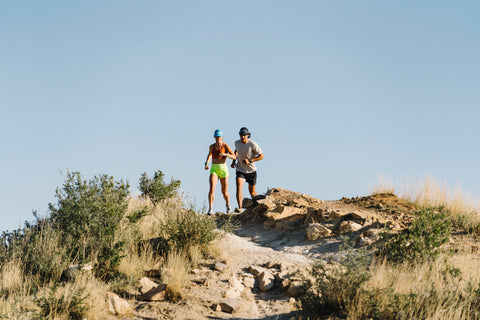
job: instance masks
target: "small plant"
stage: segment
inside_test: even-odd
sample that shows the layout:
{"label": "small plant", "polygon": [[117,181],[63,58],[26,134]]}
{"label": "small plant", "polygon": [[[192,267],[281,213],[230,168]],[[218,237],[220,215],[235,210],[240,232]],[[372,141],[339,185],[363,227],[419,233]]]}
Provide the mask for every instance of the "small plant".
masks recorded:
{"label": "small plant", "polygon": [[369,279],[370,275],[367,270],[369,263],[368,256],[363,253],[351,253],[337,266],[333,266],[321,263],[313,265],[311,273],[313,279],[308,283],[306,293],[301,298],[301,308],[308,312],[318,314],[329,314],[333,313],[340,314],[346,314],[348,306],[356,299],[358,292],[363,284]]}
{"label": "small plant", "polygon": [[397,234],[385,233],[382,236],[387,243],[380,253],[380,255],[390,261],[398,263],[405,261],[417,262],[435,258],[440,251],[438,247],[448,242],[451,231],[451,224],[446,212],[441,208],[427,208],[418,212],[410,227],[405,231]]}
{"label": "small plant", "polygon": [[41,310],[41,319],[50,318],[54,319],[61,315],[64,318],[75,320],[82,320],[87,312],[88,311],[88,307],[85,301],[88,298],[85,294],[85,289],[78,289],[70,297],[62,293],[57,293],[58,287],[53,287],[47,296],[39,298],[37,302]]}
{"label": "small plant", "polygon": [[197,213],[191,210],[182,210],[166,217],[162,228],[166,237],[170,248],[181,250],[187,250],[193,246],[204,248],[212,241],[216,239],[219,235],[217,230],[215,221],[206,216]]}
{"label": "small plant", "polygon": [[148,196],[153,203],[156,204],[160,201],[176,196],[181,183],[181,180],[174,180],[173,177],[168,185],[164,181],[164,175],[162,171],[158,170],[154,172],[153,180],[145,173],[142,174],[139,181],[139,188],[143,197]]}

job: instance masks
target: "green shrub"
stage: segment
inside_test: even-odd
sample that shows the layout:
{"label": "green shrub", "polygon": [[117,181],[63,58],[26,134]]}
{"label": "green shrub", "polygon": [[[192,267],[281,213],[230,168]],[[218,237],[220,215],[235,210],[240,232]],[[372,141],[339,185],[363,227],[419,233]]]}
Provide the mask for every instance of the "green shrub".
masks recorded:
{"label": "green shrub", "polygon": [[70,258],[82,261],[87,261],[97,257],[96,274],[101,277],[109,277],[114,272],[120,261],[123,244],[115,242],[115,233],[118,228],[120,220],[125,216],[128,204],[127,199],[129,192],[128,182],[120,181],[114,181],[113,177],[106,175],[98,175],[88,181],[81,178],[80,172],[68,172],[62,189],[57,189],[56,196],[58,201],[57,205],[50,204],[51,218],[52,223],[62,235],[62,240],[68,251]]}
{"label": "green shrub", "polygon": [[369,264],[369,258],[365,253],[350,253],[340,264],[340,266],[333,267],[323,263],[313,264],[311,273],[313,280],[308,281],[305,294],[300,297],[301,308],[308,313],[319,314],[331,314],[333,313],[342,315],[346,314],[347,309],[357,297],[357,294],[361,287],[370,277],[370,275],[367,269]]}
{"label": "green shrub", "polygon": [[19,259],[22,261],[23,273],[28,276],[32,276],[35,285],[59,280],[63,271],[70,263],[66,250],[62,243],[58,231],[54,229],[48,219],[41,219],[34,213],[37,219],[34,223],[25,222],[25,226],[12,232],[4,232],[1,237],[0,256],[0,266],[12,259]]}
{"label": "green shrub", "polygon": [[39,319],[52,318],[56,318],[59,316],[63,316],[63,318],[74,320],[82,320],[89,308],[86,302],[87,295],[85,293],[85,289],[81,289],[74,292],[72,296],[68,297],[62,294],[58,298],[56,292],[59,287],[55,287],[50,290],[49,295],[36,299],[41,311]]}
{"label": "green shrub", "polygon": [[395,234],[385,233],[382,236],[386,242],[385,247],[381,250],[380,255],[386,258],[390,261],[398,263],[405,261],[416,262],[424,261],[426,259],[433,259],[438,255],[440,246],[448,242],[451,231],[451,224],[447,214],[442,208],[427,208],[418,212],[416,217],[410,226],[406,231]]}
{"label": "green shrub", "polygon": [[139,181],[139,188],[143,197],[148,196],[153,203],[155,204],[162,200],[170,198],[176,196],[178,192],[181,182],[180,180],[174,180],[173,177],[168,185],[164,181],[164,175],[162,171],[159,170],[154,172],[153,180],[145,173],[142,174]]}
{"label": "green shrub", "polygon": [[184,210],[168,215],[165,220],[162,227],[168,242],[170,248],[183,250],[195,246],[204,247],[220,235],[216,229],[216,224],[214,220],[206,216],[197,213],[192,210]]}

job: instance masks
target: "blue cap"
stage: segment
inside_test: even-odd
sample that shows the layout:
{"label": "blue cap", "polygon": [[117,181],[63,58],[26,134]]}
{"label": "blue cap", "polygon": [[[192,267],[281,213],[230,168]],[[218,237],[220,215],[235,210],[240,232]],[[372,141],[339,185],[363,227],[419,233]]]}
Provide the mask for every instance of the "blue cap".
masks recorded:
{"label": "blue cap", "polygon": [[220,137],[224,135],[222,130],[218,129],[216,131],[215,129],[214,136],[215,137]]}

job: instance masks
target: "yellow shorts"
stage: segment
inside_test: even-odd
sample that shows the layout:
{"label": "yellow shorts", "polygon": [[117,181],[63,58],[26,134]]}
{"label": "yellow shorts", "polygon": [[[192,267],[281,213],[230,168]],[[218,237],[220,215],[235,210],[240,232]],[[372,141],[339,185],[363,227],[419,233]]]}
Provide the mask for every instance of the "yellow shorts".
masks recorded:
{"label": "yellow shorts", "polygon": [[224,164],[212,164],[211,171],[210,169],[210,174],[215,174],[220,178],[224,178],[229,177],[228,167],[227,167],[226,163],[222,163]]}

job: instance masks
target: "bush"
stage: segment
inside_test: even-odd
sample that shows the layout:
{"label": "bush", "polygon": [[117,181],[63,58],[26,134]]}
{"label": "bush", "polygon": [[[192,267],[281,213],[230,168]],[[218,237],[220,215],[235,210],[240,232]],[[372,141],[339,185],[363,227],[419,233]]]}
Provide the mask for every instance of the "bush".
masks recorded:
{"label": "bush", "polygon": [[365,253],[351,253],[338,266],[334,267],[320,263],[313,265],[311,274],[314,280],[309,281],[305,294],[300,298],[301,308],[309,313],[320,314],[329,314],[336,313],[342,315],[346,313],[347,309],[357,297],[357,294],[361,287],[370,277],[368,270],[369,260]]}
{"label": "bush", "polygon": [[23,274],[28,276],[32,276],[35,281],[35,285],[59,280],[62,272],[69,264],[70,260],[62,243],[59,233],[55,230],[47,219],[41,219],[35,214],[37,220],[33,223],[26,222],[24,228],[16,230],[12,232],[4,232],[1,238],[0,265],[4,265],[7,262],[15,259],[20,260]]}
{"label": "bush", "polygon": [[441,208],[427,208],[418,212],[410,227],[405,231],[397,234],[385,233],[381,236],[387,242],[380,255],[388,260],[396,263],[400,263],[404,261],[417,262],[435,258],[440,251],[438,247],[448,242],[451,231],[451,224],[446,212]]}
{"label": "bush", "polygon": [[216,224],[214,220],[206,216],[197,213],[192,210],[185,210],[167,216],[163,224],[162,229],[164,232],[170,248],[180,250],[187,250],[193,246],[198,246],[204,248],[212,241],[216,239],[219,235],[216,229]]}
{"label": "bush", "polygon": [[143,173],[139,181],[139,188],[143,197],[148,196],[154,205],[160,201],[176,196],[181,183],[181,180],[174,180],[173,177],[168,185],[164,181],[164,175],[162,171],[159,170],[154,172],[153,179],[149,177],[146,173]]}
{"label": "bush", "polygon": [[88,305],[86,303],[87,296],[84,288],[77,290],[68,297],[66,294],[57,292],[58,287],[53,287],[46,297],[38,298],[37,302],[41,310],[39,319],[51,318],[56,319],[59,315],[63,318],[74,320],[82,320],[89,309]]}
{"label": "bush", "polygon": [[115,233],[118,228],[120,221],[124,216],[128,207],[127,198],[129,194],[129,182],[115,181],[113,177],[106,175],[99,175],[88,181],[83,179],[79,172],[68,172],[67,177],[62,189],[57,189],[56,196],[58,200],[58,205],[49,204],[52,224],[62,233],[62,240],[68,251],[69,256],[82,262],[97,258],[96,272],[99,277],[109,277],[113,274],[120,261],[123,244],[115,241]]}

